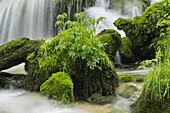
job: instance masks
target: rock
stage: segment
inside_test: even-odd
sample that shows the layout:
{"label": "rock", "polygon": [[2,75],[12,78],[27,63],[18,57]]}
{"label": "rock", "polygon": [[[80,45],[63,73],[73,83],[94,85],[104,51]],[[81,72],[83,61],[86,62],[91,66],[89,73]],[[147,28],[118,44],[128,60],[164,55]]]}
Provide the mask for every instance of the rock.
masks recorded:
{"label": "rock", "polygon": [[53,73],[51,77],[41,85],[40,90],[41,94],[46,96],[50,98],[58,101],[62,103],[67,104],[74,102],[73,88],[73,84],[71,79],[69,75],[67,73],[63,72],[56,72],[58,73]]}
{"label": "rock", "polygon": [[142,83],[128,82],[130,83],[123,83],[119,84],[118,88],[117,89],[117,94],[125,98],[127,98],[131,100],[137,100],[135,99],[139,98],[140,95],[142,90]]}
{"label": "rock", "polygon": [[[167,0],[164,0],[164,1],[153,4],[145,10],[145,12],[141,15],[143,16],[137,16],[132,19],[126,19],[120,18],[114,22],[114,24],[119,30],[123,30],[126,34],[127,37],[131,40],[132,44],[132,54],[134,55],[135,61],[142,61],[147,59],[151,59],[155,57],[155,53],[154,48],[152,45],[157,45],[157,41],[160,40],[161,40],[161,33],[163,36],[166,34],[161,32],[167,31],[166,29],[169,25],[168,26],[168,22],[166,22],[159,24],[164,20],[169,20],[169,16],[170,4]],[[162,37],[164,38],[166,37]]]}
{"label": "rock", "polygon": [[[63,36],[60,34],[55,37],[49,42],[44,43],[40,48],[40,49],[31,54],[27,57],[26,68],[28,72],[28,74],[26,84],[27,90],[32,91],[39,91],[40,89],[41,84],[47,80],[52,74],[61,71],[63,71],[63,63],[67,64],[69,70],[64,70],[69,72],[69,76],[70,75],[74,85],[74,95],[76,99],[85,100],[93,94],[95,93],[99,93],[103,96],[115,95],[115,90],[118,84],[118,76],[115,71],[114,66],[112,69],[107,66],[104,66],[102,63],[101,66],[102,70],[96,67],[92,70],[89,66],[88,68],[86,59],[81,59],[81,57],[77,57],[74,62],[70,57],[70,61],[66,62],[60,61],[60,63],[58,59],[57,53],[55,53],[56,48],[60,40],[59,39]],[[69,54],[68,50],[70,49],[70,45],[66,46],[68,47],[64,46],[64,50],[65,52],[63,57],[65,58],[69,57],[68,52]],[[71,36],[68,34],[73,32],[72,29],[69,29],[65,31],[65,35]],[[43,57],[41,53],[47,53],[49,57]],[[72,42],[70,42],[71,46],[75,43],[74,42],[73,40]],[[67,40],[70,38],[65,39],[66,43],[67,41],[69,42],[71,40]],[[80,50],[78,54],[82,54],[82,50]],[[48,58],[52,59],[52,61],[45,59]],[[43,62],[40,67],[40,65],[39,61]],[[90,56],[91,56],[95,55],[94,54],[93,52]],[[61,55],[61,51],[59,51],[60,53]],[[80,49],[82,49],[81,46]],[[44,49],[47,48],[46,50]]]}
{"label": "rock", "polygon": [[94,93],[96,94],[92,94],[88,99],[87,98],[88,102],[102,104],[106,104],[111,103],[114,99],[114,97],[112,96],[102,96],[102,95],[98,93]]}
{"label": "rock", "polygon": [[22,63],[26,61],[26,57],[42,44],[45,41],[41,40],[31,40],[27,38],[24,37],[16,40],[14,40],[9,42],[5,44],[0,46],[0,71],[3,70],[7,69]]}
{"label": "rock", "polygon": [[9,88],[18,89],[25,89],[26,87],[25,88],[26,75],[20,74],[11,74],[3,72],[0,72],[0,88],[11,89]]}
{"label": "rock", "polygon": [[115,61],[115,59],[116,51],[120,49],[122,42],[121,36],[116,30],[112,29],[105,29],[98,34],[99,35],[101,36],[100,39],[102,43],[106,43],[105,48],[105,50],[106,52],[113,62]]}

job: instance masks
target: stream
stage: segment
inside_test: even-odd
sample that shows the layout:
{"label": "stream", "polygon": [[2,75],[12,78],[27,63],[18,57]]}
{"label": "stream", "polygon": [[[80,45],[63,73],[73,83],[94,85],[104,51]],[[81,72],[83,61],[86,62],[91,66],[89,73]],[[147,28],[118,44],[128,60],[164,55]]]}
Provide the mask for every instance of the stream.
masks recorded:
{"label": "stream", "polygon": [[[112,102],[108,104],[94,104],[82,101],[76,102],[72,107],[68,107],[60,105],[54,104],[54,102],[53,102],[42,96],[41,97],[39,93],[24,91],[26,90],[20,90],[12,89],[0,89],[0,113],[131,113],[130,108],[129,106],[135,102],[135,101],[139,96],[142,89],[142,83],[128,82],[130,83],[120,83],[118,88],[117,89],[117,94]],[[21,74],[21,73],[25,74],[27,73],[23,71],[23,64],[20,65],[12,68],[8,70],[3,71],[6,72],[17,74]],[[132,86],[135,87],[139,90],[130,96],[131,97],[126,98],[122,95],[127,88]],[[131,70],[126,70],[118,69],[116,70],[119,76],[123,74],[131,74],[129,73],[137,74],[141,74],[141,75],[145,72],[141,71]]]}

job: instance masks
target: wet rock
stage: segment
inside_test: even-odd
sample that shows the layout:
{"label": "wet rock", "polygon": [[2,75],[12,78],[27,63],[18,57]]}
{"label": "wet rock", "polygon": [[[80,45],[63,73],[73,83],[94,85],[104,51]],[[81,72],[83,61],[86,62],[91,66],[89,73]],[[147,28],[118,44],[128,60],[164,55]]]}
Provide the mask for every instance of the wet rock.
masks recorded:
{"label": "wet rock", "polygon": [[42,44],[45,41],[41,40],[31,40],[27,38],[24,37],[16,40],[14,40],[9,42],[5,44],[0,46],[0,71],[3,70],[7,69],[22,63],[26,61],[26,57]]}
{"label": "wet rock", "polygon": [[13,89],[25,89],[25,87],[26,75],[20,74],[11,74],[3,72],[0,72],[0,88],[8,89],[12,88]]}

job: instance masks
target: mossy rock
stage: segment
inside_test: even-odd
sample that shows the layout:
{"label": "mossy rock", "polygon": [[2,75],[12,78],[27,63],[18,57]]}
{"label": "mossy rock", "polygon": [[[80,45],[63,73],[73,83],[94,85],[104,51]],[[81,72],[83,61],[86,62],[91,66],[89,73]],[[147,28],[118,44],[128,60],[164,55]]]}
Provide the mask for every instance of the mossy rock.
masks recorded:
{"label": "mossy rock", "polygon": [[44,43],[44,40],[31,40],[25,37],[23,37],[16,40],[13,40],[5,44],[0,46],[0,71],[3,70],[7,69],[20,64],[26,61],[27,56],[40,47],[41,44]]}
{"label": "mossy rock", "polygon": [[71,79],[69,75],[67,73],[63,72],[56,72],[58,73],[53,73],[51,77],[41,85],[40,90],[41,94],[46,96],[52,99],[54,99],[63,103],[65,103],[65,104],[74,102],[73,88],[73,84]]}
{"label": "mossy rock", "polygon": [[87,102],[93,103],[102,104],[111,103],[114,99],[114,97],[112,96],[102,96],[101,94],[97,93],[96,93],[92,95],[87,99],[89,101]]}
{"label": "mossy rock", "polygon": [[170,102],[169,98],[160,99],[156,98],[151,99],[150,97],[146,97],[145,94],[144,90],[140,97],[132,106],[131,104],[132,112],[133,113],[169,113],[170,111]]}
{"label": "mossy rock", "polygon": [[97,35],[100,35],[101,36],[100,39],[102,43],[105,43],[105,50],[107,54],[108,54],[112,61],[116,61],[115,60],[116,51],[120,49],[122,43],[121,36],[116,30],[112,29],[106,29],[102,31]]}
{"label": "mossy rock", "polygon": [[129,64],[134,62],[134,56],[132,52],[132,44],[131,40],[127,37],[123,37],[122,40],[122,45],[120,49],[121,58],[122,64]]}
{"label": "mossy rock", "polygon": [[120,18],[114,22],[114,24],[119,30],[123,30],[126,34],[127,37],[131,40],[132,44],[132,54],[133,54],[136,61],[140,61],[148,59],[151,59],[155,57],[155,54],[154,47],[150,45],[157,45],[157,41],[160,40],[161,40],[160,35],[164,27],[166,29],[168,25],[169,26],[168,22],[163,26],[159,26],[158,23],[164,20],[169,20],[168,17],[169,19],[170,2],[167,0],[163,0],[163,1],[153,4],[145,10],[145,12],[141,15],[143,16],[137,16],[132,19],[126,19]]}

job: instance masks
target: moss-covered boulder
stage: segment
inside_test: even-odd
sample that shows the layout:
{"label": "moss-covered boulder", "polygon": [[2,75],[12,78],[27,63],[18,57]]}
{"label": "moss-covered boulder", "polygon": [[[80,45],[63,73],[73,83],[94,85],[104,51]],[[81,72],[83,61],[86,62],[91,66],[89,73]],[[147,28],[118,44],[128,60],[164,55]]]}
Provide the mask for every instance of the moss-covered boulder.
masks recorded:
{"label": "moss-covered boulder", "polygon": [[132,52],[132,44],[131,40],[127,37],[123,37],[122,40],[122,45],[120,49],[121,58],[122,64],[129,64],[134,62],[134,56]]}
{"label": "moss-covered boulder", "polygon": [[[73,63],[73,61],[66,65],[64,66],[69,66],[69,70],[65,71],[70,71],[69,75],[70,75],[74,85],[74,94],[77,99],[86,100],[90,96],[95,93],[100,93],[102,96],[115,95],[115,91],[116,87],[118,84],[118,74],[117,76],[115,69],[114,71],[114,66],[112,69],[105,66],[101,64],[102,68],[102,70],[98,68],[94,68],[92,71],[89,66],[88,68],[87,65],[87,61],[77,58]],[[67,64],[67,62],[61,61],[59,62],[57,59],[56,53],[54,53],[55,48],[59,43],[61,36],[61,34],[60,34],[54,38],[49,42],[45,43],[40,48],[40,49],[31,54],[27,58],[26,69],[28,73],[26,84],[27,90],[32,91],[39,91],[40,89],[41,84],[47,80],[52,74],[63,70],[62,64]],[[55,60],[52,63],[51,60],[47,60],[45,57],[41,56],[42,52],[47,54],[49,59]],[[71,32],[71,28],[70,30],[65,31],[66,34]],[[67,51],[71,48],[67,49],[63,55],[68,54]],[[69,41],[70,37],[68,37],[63,40]],[[43,63],[39,63],[40,60]],[[67,58],[65,57],[63,56],[63,58]],[[86,42],[84,43],[87,43],[87,39]],[[69,33],[68,36],[70,35]],[[81,48],[83,47],[78,47]],[[78,51],[81,52],[83,51]]]}
{"label": "moss-covered boulder", "polygon": [[36,49],[40,47],[39,46],[43,43],[45,42],[42,40],[31,40],[27,38],[23,37],[24,38],[20,38],[16,40],[11,41],[5,44],[0,46],[0,71],[6,69],[10,68],[26,61],[26,57]]}
{"label": "moss-covered boulder", "polygon": [[112,61],[116,61],[115,60],[116,51],[120,49],[122,43],[120,42],[122,42],[121,37],[121,36],[116,30],[112,29],[106,29],[102,31],[97,35],[100,35],[101,36],[100,39],[102,43],[105,43],[105,50],[107,54],[108,54]]}
{"label": "moss-covered boulder", "polygon": [[[114,22],[114,25],[120,30],[124,30],[124,33],[125,31],[127,37],[131,40],[132,44],[132,52],[136,61],[141,61],[146,59],[150,59],[154,57],[155,56],[155,52],[153,47],[152,45],[156,44],[157,40],[161,39],[160,38],[160,35],[163,27],[166,29],[166,25],[159,27],[157,24],[165,19],[166,21],[169,17],[170,3],[168,0],[164,0],[160,2],[158,2],[156,3],[147,8],[140,18],[140,16],[138,16],[133,18],[133,20],[131,19],[126,19],[120,18]],[[167,25],[169,24],[167,23],[166,23]]]}
{"label": "moss-covered boulder", "polygon": [[67,73],[63,72],[56,72],[58,73],[53,73],[51,77],[41,85],[40,90],[41,94],[46,96],[50,98],[58,101],[64,103],[70,103],[74,102],[73,88],[73,84],[71,79],[69,75]]}
{"label": "moss-covered boulder", "polygon": [[151,99],[151,97],[145,96],[145,92],[143,92],[138,100],[132,105],[131,106],[133,110],[132,109],[132,113],[169,113],[170,111],[170,99],[168,98],[161,99],[157,98],[155,98]]}
{"label": "moss-covered boulder", "polygon": [[[100,93],[102,96],[113,95],[115,94],[115,89],[118,83],[118,76],[115,71],[113,63],[105,51],[105,41],[102,42],[100,35],[94,35],[96,30],[89,29],[91,24],[95,25],[95,19],[89,18],[83,21],[82,18],[84,15],[83,13],[79,13],[75,14],[76,18],[82,21],[67,21],[65,24],[64,19],[68,16],[64,12],[63,15],[59,15],[57,19],[62,18],[63,21],[59,20],[56,23],[56,25],[63,24],[63,30],[55,37],[50,41],[43,44],[38,51],[36,51],[27,57],[27,68],[28,74],[27,85],[27,89],[37,91],[42,83],[48,79],[52,74],[60,71],[64,71],[70,75],[74,85],[74,94],[77,99],[87,100],[88,97],[95,93]],[[65,28],[66,23],[69,23],[71,28],[67,30]],[[98,21],[100,21],[100,17]]]}

